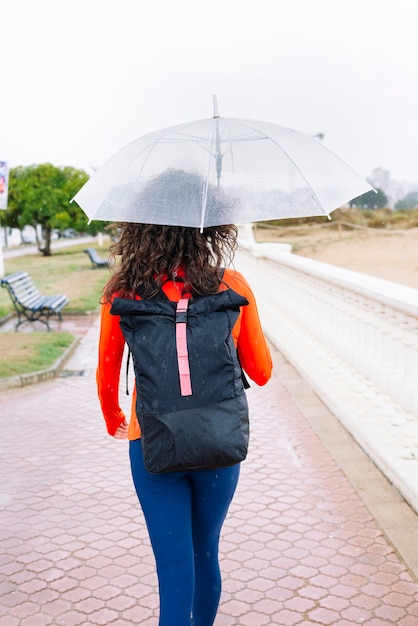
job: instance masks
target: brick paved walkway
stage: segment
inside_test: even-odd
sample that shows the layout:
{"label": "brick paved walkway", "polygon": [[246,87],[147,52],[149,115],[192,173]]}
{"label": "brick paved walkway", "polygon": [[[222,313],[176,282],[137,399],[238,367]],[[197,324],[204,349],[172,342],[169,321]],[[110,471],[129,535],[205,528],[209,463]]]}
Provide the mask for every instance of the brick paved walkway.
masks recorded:
{"label": "brick paved walkway", "polygon": [[[97,402],[92,369],[87,369],[84,376],[62,378],[0,394],[1,436],[0,539],[0,626],[74,626],[78,625],[157,626],[157,593],[152,554],[129,474],[126,442],[114,441],[105,434]],[[412,626],[418,625],[418,584],[352,486],[276,376],[265,389],[251,388],[249,395],[252,417],[252,436],[250,456],[243,466],[240,485],[224,527],[221,553],[224,588],[216,626],[305,626],[309,624],[348,626],[353,624]]]}

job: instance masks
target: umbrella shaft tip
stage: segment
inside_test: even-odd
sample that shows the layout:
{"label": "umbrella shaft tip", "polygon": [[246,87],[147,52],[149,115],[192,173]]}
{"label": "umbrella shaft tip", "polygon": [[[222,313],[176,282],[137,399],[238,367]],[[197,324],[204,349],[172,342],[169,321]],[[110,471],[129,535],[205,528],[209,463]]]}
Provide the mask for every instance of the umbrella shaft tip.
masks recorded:
{"label": "umbrella shaft tip", "polygon": [[217,97],[216,95],[213,95],[213,109],[214,111],[213,118],[218,118],[220,117],[219,114],[218,106]]}

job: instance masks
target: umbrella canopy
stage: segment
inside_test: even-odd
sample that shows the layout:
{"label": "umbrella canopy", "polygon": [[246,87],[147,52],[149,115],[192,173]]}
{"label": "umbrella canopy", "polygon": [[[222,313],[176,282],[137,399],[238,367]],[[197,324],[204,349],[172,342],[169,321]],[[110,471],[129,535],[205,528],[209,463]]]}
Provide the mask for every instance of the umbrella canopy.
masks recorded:
{"label": "umbrella canopy", "polygon": [[185,226],[202,228],[221,224],[255,222],[275,219],[327,215],[350,200],[373,188],[343,161],[314,138],[291,129],[255,120],[215,117],[175,126],[145,135],[128,144],[107,161],[73,198],[91,220],[148,223]]}

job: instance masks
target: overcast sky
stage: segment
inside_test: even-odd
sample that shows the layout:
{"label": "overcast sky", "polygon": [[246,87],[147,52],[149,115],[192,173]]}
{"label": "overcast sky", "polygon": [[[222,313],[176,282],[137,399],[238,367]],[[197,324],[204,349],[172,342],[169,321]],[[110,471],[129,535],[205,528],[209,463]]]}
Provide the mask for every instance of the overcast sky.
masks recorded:
{"label": "overcast sky", "polygon": [[377,166],[389,169],[394,179],[418,181],[418,35],[418,0],[250,0],[0,0],[0,37],[2,56],[0,88],[0,158],[12,166],[46,162],[85,168],[89,173],[125,144],[148,131],[212,116],[212,94],[217,94],[222,116],[265,120],[311,134],[324,133],[324,143],[365,177]]}

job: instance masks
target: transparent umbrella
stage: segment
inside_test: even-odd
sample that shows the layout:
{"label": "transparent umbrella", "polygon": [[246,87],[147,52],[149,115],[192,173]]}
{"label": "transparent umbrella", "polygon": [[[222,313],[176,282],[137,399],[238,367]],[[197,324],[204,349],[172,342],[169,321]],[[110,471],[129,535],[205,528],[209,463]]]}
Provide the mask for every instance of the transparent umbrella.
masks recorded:
{"label": "transparent umbrella", "polygon": [[327,215],[350,200],[372,189],[370,185],[342,160],[313,137],[288,128],[260,121],[219,117],[215,100],[215,115],[211,118],[187,123],[160,130],[135,139],[110,158],[81,189],[73,198],[91,220],[164,224],[204,228],[215,225],[323,215]]}

